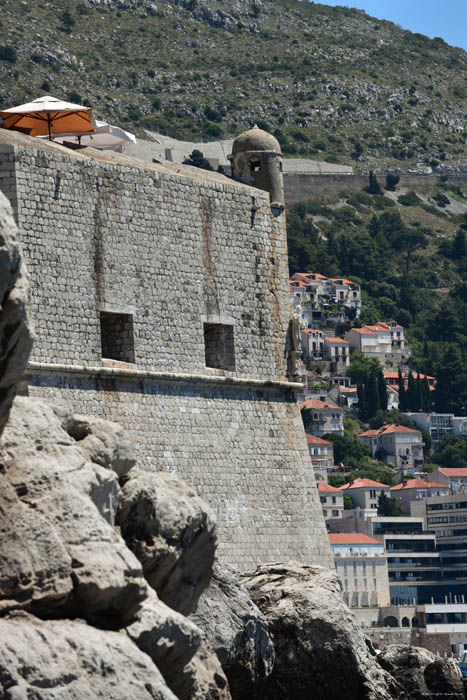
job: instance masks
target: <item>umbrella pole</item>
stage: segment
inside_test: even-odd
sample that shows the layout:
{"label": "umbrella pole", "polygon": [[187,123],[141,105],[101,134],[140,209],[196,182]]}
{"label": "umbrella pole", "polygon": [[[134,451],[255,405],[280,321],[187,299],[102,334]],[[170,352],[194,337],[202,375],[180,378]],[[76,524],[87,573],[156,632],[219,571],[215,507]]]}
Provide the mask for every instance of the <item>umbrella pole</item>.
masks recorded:
{"label": "umbrella pole", "polygon": [[48,133],[48,137],[50,142],[52,140],[51,137],[51,120],[49,115],[47,115]]}

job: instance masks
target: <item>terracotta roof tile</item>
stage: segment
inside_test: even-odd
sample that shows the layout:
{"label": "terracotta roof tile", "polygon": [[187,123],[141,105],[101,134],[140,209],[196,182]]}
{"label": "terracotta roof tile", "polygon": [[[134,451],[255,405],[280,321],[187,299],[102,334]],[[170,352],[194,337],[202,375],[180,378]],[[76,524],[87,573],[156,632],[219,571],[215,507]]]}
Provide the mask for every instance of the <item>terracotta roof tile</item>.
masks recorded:
{"label": "terracotta roof tile", "polygon": [[362,533],[328,533],[329,540],[331,545],[356,544],[367,544],[376,545],[376,544],[381,546],[381,542]]}
{"label": "terracotta roof tile", "polygon": [[301,403],[300,404],[300,408],[315,409],[329,409],[342,411],[343,409],[331,402],[324,402],[317,399],[310,399]]}
{"label": "terracotta roof tile", "polygon": [[329,446],[333,444],[333,443],[320,438],[309,434],[310,433],[306,433],[306,436],[307,444],[314,445],[327,445]]}
{"label": "terracotta roof tile", "polygon": [[356,478],[356,479],[343,485],[343,486],[339,487],[340,490],[346,490],[356,488],[366,488],[371,487],[371,488],[375,487],[389,489],[390,487],[386,485],[367,478]]}
{"label": "terracotta roof tile", "polygon": [[407,483],[402,482],[393,487],[391,487],[391,491],[405,490],[410,489],[421,489],[440,488],[447,489],[448,487],[444,485],[419,479],[410,479],[405,482]]}
{"label": "terracotta roof tile", "polygon": [[325,341],[329,342],[330,343],[338,343],[349,344],[348,341],[345,340],[337,337],[325,337]]}
{"label": "terracotta roof tile", "polygon": [[338,488],[336,488],[327,483],[319,481],[317,483],[318,491],[322,493],[337,493],[341,495],[342,495]]}
{"label": "terracotta roof tile", "polygon": [[449,477],[455,477],[453,478],[463,477],[467,478],[467,468],[439,468],[439,471]]}

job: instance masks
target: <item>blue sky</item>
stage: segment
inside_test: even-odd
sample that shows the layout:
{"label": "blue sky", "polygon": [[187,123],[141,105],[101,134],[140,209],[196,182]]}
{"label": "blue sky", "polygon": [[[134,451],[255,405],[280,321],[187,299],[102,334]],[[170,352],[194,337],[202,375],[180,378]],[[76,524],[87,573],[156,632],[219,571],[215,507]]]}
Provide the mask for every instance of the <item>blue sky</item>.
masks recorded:
{"label": "blue sky", "polygon": [[467,0],[320,0],[321,4],[334,5],[341,5],[365,10],[370,15],[382,19],[386,19],[398,24],[405,29],[424,34],[432,38],[436,36],[442,37],[449,44],[467,49]]}

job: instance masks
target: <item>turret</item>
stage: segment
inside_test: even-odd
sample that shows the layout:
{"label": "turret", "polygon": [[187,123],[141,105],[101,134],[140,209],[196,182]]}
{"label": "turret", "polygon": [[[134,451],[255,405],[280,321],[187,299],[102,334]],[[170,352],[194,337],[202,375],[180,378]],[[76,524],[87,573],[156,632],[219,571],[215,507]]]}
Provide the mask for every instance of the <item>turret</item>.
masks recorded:
{"label": "turret", "polygon": [[232,176],[245,183],[269,192],[270,196],[271,208],[284,210],[284,199],[282,165],[282,157],[280,145],[276,138],[265,131],[260,129],[255,125],[252,129],[245,131],[233,141],[232,154],[227,157],[231,161]]}

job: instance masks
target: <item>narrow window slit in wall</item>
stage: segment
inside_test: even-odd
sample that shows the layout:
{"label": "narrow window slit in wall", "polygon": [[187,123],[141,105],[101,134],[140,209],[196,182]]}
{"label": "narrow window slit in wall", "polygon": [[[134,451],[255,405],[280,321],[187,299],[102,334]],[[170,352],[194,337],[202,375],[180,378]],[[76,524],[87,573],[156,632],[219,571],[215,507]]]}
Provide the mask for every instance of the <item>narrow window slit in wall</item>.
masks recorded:
{"label": "narrow window slit in wall", "polygon": [[133,314],[124,314],[105,312],[100,312],[101,341],[102,358],[115,360],[130,363],[135,363],[134,344],[133,321]]}
{"label": "narrow window slit in wall", "polygon": [[205,361],[207,367],[235,371],[234,333],[233,325],[227,325],[211,323],[204,323]]}

